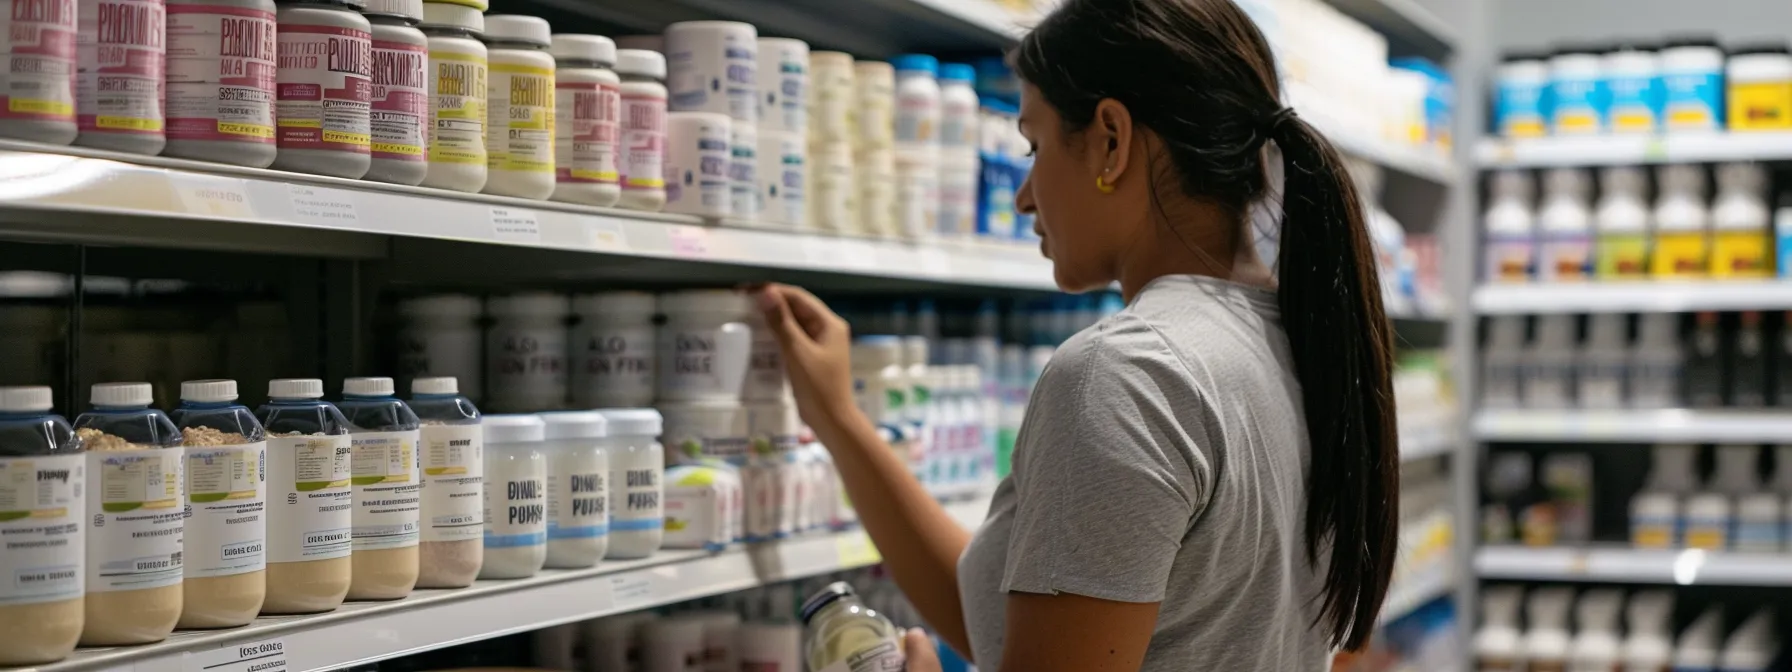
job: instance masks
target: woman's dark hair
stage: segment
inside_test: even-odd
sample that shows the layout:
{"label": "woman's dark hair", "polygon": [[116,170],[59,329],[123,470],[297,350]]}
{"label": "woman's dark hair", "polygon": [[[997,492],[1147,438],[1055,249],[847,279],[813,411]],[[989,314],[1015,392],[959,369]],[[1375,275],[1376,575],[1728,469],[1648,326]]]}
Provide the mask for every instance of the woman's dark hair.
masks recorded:
{"label": "woman's dark hair", "polygon": [[[1235,244],[1250,244],[1245,224],[1250,203],[1269,196],[1264,141],[1273,139],[1284,158],[1285,182],[1277,267],[1279,308],[1301,389],[1311,450],[1305,536],[1308,561],[1326,566],[1320,620],[1334,646],[1359,650],[1369,639],[1388,588],[1397,546],[1398,455],[1391,378],[1392,343],[1363,207],[1338,152],[1313,127],[1295,117],[1281,102],[1274,58],[1262,33],[1232,0],[1067,0],[1024,39],[1013,59],[1022,78],[1036,87],[1074,133],[1090,125],[1100,100],[1115,99],[1158,138],[1183,194],[1217,206],[1236,217]],[[1153,155],[1146,165],[1153,185],[1163,173]]]}

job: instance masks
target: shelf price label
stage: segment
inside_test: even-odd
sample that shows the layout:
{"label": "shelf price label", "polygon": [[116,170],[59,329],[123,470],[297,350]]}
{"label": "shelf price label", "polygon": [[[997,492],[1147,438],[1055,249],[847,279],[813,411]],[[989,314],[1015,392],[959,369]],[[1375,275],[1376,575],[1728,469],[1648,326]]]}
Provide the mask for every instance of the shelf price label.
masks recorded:
{"label": "shelf price label", "polygon": [[710,243],[708,230],[697,226],[681,225],[670,225],[670,234],[671,250],[674,255],[683,257],[704,258],[710,256]]}
{"label": "shelf price label", "polygon": [[524,208],[502,207],[495,206],[490,208],[490,218],[494,239],[501,242],[538,243],[540,239],[540,229],[537,214],[534,210]]}
{"label": "shelf price label", "polygon": [[225,218],[250,218],[254,213],[242,179],[217,178],[176,173],[172,184],[185,214]]}
{"label": "shelf price label", "polygon": [[277,638],[226,645],[214,650],[189,653],[183,659],[183,671],[188,672],[283,672],[288,668],[286,651],[282,639]]}
{"label": "shelf price label", "polygon": [[618,222],[600,221],[586,223],[587,240],[589,245],[599,250],[614,251],[627,251],[629,246],[625,232]]}
{"label": "shelf price label", "polygon": [[322,187],[298,184],[289,184],[288,189],[295,218],[304,221],[333,226],[352,226],[358,224],[358,215],[352,192]]}
{"label": "shelf price label", "polygon": [[647,572],[629,572],[607,578],[614,606],[619,611],[629,611],[650,605],[655,595],[653,576]]}

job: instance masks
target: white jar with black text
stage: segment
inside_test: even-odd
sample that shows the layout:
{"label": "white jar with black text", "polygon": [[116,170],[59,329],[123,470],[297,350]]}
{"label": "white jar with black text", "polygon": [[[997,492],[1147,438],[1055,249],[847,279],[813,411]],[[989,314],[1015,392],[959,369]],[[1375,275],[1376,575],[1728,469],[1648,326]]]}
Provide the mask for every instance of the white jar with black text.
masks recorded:
{"label": "white jar with black text", "polygon": [[487,307],[493,322],[486,335],[487,397],[483,404],[490,410],[504,412],[533,412],[560,409],[564,407],[568,384],[567,367],[567,329],[565,321],[568,310],[567,297],[550,293],[526,293],[489,299]]}
{"label": "white jar with black text", "polygon": [[544,453],[548,462],[546,567],[574,569],[594,566],[607,553],[609,532],[609,495],[610,479],[608,454],[604,446],[608,423],[603,414],[593,411],[539,414],[545,425]]}
{"label": "white jar with black text", "polygon": [[746,322],[755,309],[746,295],[730,290],[691,290],[660,295],[659,308],[666,321],[659,331],[658,400],[665,401],[740,400],[751,349],[752,328]]}
{"label": "white jar with black text", "polygon": [[481,579],[511,579],[531,577],[541,569],[546,554],[547,461],[542,452],[546,425],[534,415],[487,415],[482,424],[485,434],[485,558],[479,575]]}
{"label": "white jar with black text", "polygon": [[610,540],[606,555],[610,559],[635,559],[649,556],[661,548],[664,530],[663,495],[664,455],[658,438],[662,431],[662,416],[652,408],[608,409],[603,411],[609,435],[605,442],[610,474],[609,500],[610,516]]}
{"label": "white jar with black text", "polygon": [[573,308],[577,321],[571,341],[571,396],[576,408],[610,408],[647,406],[652,403],[655,393],[655,328],[656,299],[651,293],[619,291],[574,296]]}

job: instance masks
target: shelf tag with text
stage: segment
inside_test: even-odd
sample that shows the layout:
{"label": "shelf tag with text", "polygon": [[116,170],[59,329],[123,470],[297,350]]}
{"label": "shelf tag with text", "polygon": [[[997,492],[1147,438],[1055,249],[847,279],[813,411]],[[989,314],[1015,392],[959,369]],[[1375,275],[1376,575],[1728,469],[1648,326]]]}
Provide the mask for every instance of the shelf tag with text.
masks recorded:
{"label": "shelf tag with text", "polygon": [[183,669],[187,672],[284,672],[287,668],[287,656],[282,639],[271,639],[226,645],[214,650],[189,653],[183,660]]}
{"label": "shelf tag with text", "polygon": [[490,208],[490,218],[494,239],[504,242],[538,243],[540,239],[540,229],[536,211],[530,209],[496,206]]}
{"label": "shelf tag with text", "polygon": [[249,201],[244,180],[187,174],[175,172],[169,174],[185,214],[214,217],[237,218],[251,218],[254,213]]}
{"label": "shelf tag with text", "polygon": [[709,242],[709,230],[700,227],[685,225],[670,225],[671,252],[677,256],[702,258],[710,256]]}
{"label": "shelf tag with text", "polygon": [[587,222],[586,227],[588,244],[599,250],[627,251],[629,246],[625,232],[619,222],[599,221],[597,222]]}
{"label": "shelf tag with text", "polygon": [[351,226],[359,223],[357,211],[353,193],[348,191],[300,184],[289,184],[288,189],[295,218],[314,223],[336,226]]}
{"label": "shelf tag with text", "polygon": [[631,572],[609,577],[608,582],[614,607],[619,611],[628,611],[650,604],[654,598],[654,580],[652,574],[647,572]]}

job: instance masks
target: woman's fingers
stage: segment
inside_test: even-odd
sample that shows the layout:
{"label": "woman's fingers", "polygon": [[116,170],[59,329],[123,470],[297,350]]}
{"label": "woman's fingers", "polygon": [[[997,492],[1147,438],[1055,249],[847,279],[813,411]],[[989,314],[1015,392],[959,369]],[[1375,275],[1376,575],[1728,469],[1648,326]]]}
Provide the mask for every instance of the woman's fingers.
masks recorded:
{"label": "woman's fingers", "polygon": [[905,672],[943,672],[942,665],[938,657],[935,643],[924,631],[918,628],[907,630],[904,640],[904,650],[906,661]]}

